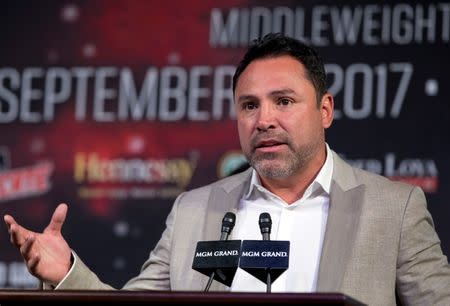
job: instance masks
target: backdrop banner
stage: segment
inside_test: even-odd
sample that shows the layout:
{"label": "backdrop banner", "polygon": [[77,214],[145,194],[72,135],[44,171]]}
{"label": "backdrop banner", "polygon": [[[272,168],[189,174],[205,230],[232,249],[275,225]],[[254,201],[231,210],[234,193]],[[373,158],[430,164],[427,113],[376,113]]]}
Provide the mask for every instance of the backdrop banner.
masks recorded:
{"label": "backdrop banner", "polygon": [[[236,66],[250,41],[269,32],[281,32],[316,46],[326,64],[330,92],[335,96],[335,121],[325,136],[331,148],[352,164],[395,180],[407,182],[423,188],[445,254],[450,255],[450,80],[450,2],[407,1],[378,4],[373,1],[294,1],[169,1],[21,1],[1,2],[0,93],[0,214],[13,214],[18,222],[36,231],[43,231],[58,203],[65,202],[70,207],[62,233],[73,249],[102,280],[118,288],[135,275],[159,239],[173,201],[180,193],[212,182],[228,175],[246,161],[239,147],[231,82]],[[0,288],[34,288],[39,283],[28,272],[17,249],[11,244],[5,225],[0,234]]]}

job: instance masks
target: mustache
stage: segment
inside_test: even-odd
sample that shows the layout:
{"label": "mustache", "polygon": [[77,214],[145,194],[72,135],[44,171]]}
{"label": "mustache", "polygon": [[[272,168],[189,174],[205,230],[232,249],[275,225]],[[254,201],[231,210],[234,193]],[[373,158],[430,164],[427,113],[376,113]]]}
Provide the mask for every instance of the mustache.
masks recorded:
{"label": "mustache", "polygon": [[252,137],[250,141],[250,144],[253,151],[258,148],[261,147],[270,145],[281,144],[287,144],[290,148],[291,144],[291,141],[288,135],[287,135],[283,133],[275,133],[271,132],[271,133],[266,132],[264,133],[259,133]]}

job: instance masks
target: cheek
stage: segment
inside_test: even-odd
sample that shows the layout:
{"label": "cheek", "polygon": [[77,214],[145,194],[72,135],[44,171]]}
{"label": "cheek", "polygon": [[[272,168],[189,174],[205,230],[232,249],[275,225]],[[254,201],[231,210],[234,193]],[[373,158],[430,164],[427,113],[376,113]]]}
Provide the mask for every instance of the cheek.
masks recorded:
{"label": "cheek", "polygon": [[308,140],[308,138],[313,137],[317,132],[317,126],[318,124],[313,121],[309,121],[307,117],[299,118],[301,117],[297,117],[292,120],[286,120],[280,124],[282,129],[285,131],[293,144],[300,144]]}
{"label": "cheek", "polygon": [[241,138],[241,142],[246,138],[247,138],[246,136],[247,132],[246,134],[246,130],[242,125],[238,125],[238,133],[240,140]]}
{"label": "cheek", "polygon": [[243,135],[251,133],[250,132],[251,125],[249,120],[244,120],[243,118],[239,118],[238,116],[237,120],[237,124],[239,135]]}
{"label": "cheek", "polygon": [[238,131],[238,133],[241,146],[243,148],[247,147],[249,142],[250,142],[251,132],[249,125],[243,122],[238,122],[238,127],[237,125]]}

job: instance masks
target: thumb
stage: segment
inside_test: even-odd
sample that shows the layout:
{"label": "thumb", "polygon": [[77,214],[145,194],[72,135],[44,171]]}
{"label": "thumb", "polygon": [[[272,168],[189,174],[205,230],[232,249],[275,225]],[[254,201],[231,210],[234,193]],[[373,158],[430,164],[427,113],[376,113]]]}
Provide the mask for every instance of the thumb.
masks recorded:
{"label": "thumb", "polygon": [[46,228],[44,232],[50,231],[53,232],[58,232],[60,233],[66,217],[68,208],[67,204],[63,203],[58,205],[53,214],[49,224]]}

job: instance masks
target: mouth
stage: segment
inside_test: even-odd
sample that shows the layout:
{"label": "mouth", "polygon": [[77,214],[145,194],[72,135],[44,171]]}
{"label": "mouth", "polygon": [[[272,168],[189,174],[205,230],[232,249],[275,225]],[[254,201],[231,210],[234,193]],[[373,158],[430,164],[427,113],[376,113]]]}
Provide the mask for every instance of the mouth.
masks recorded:
{"label": "mouth", "polygon": [[256,143],[255,147],[254,145],[255,151],[266,152],[275,152],[279,150],[284,146],[286,145],[286,143],[275,140],[264,140]]}

